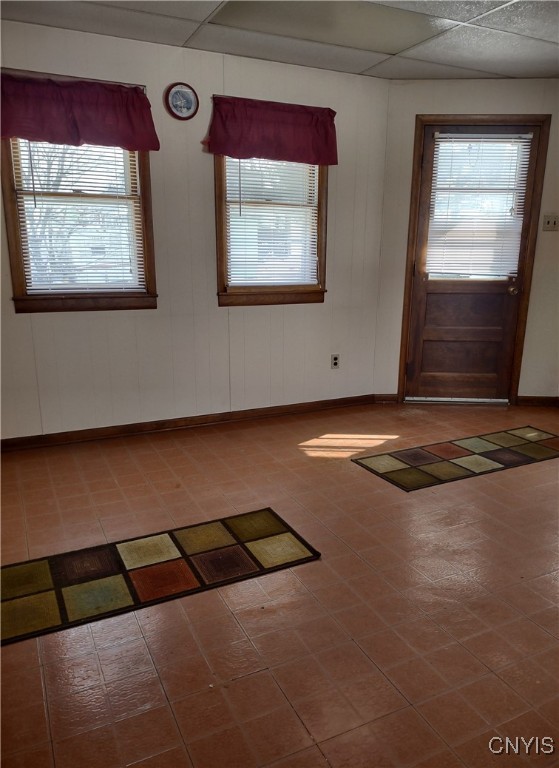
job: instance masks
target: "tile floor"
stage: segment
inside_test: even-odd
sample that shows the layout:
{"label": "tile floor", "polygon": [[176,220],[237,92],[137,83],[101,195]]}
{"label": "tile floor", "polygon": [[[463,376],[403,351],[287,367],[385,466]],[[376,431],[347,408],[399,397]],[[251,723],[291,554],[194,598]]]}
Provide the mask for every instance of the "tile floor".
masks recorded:
{"label": "tile floor", "polygon": [[[438,768],[559,765],[559,531],[557,526],[559,461],[553,460],[407,493],[352,463],[349,458],[531,424],[559,433],[558,409],[412,405],[343,408],[315,413],[6,454],[3,458],[2,552],[3,564],[145,534],[270,505],[322,553],[321,561],[3,648],[2,656],[2,766],[6,768],[248,768],[271,766],[278,768]],[[557,755],[492,755],[487,747],[490,737],[555,738]]]}

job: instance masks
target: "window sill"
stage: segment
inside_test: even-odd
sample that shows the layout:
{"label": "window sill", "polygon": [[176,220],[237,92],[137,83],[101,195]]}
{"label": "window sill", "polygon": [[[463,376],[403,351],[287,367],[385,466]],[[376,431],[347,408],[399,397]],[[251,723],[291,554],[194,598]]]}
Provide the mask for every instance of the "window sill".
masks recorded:
{"label": "window sill", "polygon": [[253,289],[245,291],[241,289],[236,289],[225,292],[218,292],[218,306],[251,306],[308,303],[323,303],[326,290],[322,289],[301,290],[300,288],[295,290],[261,290]]}
{"label": "window sill", "polygon": [[92,311],[129,310],[140,309],[157,309],[157,294],[151,295],[120,295],[108,294],[86,295],[61,295],[53,296],[39,295],[35,296],[15,297],[13,299],[16,313]]}

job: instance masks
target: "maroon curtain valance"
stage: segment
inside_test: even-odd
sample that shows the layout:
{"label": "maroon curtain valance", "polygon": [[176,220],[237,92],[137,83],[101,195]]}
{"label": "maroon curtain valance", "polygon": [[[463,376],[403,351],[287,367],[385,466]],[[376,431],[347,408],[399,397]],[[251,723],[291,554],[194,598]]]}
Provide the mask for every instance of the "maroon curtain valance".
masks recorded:
{"label": "maroon curtain valance", "polygon": [[91,144],[105,146],[117,146],[130,151],[158,150],[160,146],[153,122],[149,100],[140,87],[98,82],[22,76],[7,73],[2,75],[2,99],[1,132],[3,138],[15,137],[58,144],[76,145]]}
{"label": "maroon curtain valance", "polygon": [[205,143],[211,153],[242,159],[254,157],[266,159],[305,163],[315,165],[337,165],[337,149],[334,119],[336,113],[331,108],[313,107],[293,104],[223,96],[213,96],[213,113],[208,136]]}

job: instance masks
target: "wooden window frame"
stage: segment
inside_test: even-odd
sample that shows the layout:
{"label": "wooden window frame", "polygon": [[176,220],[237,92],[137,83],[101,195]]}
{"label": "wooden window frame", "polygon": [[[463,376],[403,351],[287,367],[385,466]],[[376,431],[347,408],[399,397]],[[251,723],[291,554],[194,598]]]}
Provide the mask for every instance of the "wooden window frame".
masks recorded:
{"label": "wooden window frame", "polygon": [[144,271],[146,286],[144,290],[100,291],[84,293],[78,292],[28,293],[23,262],[22,235],[19,224],[12,152],[10,139],[2,139],[1,154],[2,167],[1,178],[13,292],[13,299],[16,313],[153,309],[157,307],[157,295],[156,288],[149,152],[140,150],[137,154],[142,226]]}
{"label": "wooden window frame", "polygon": [[217,274],[218,290],[218,306],[247,306],[280,304],[323,303],[326,290],[325,284],[326,266],[326,230],[327,210],[328,166],[318,166],[317,235],[317,285],[229,286],[227,282],[228,251],[226,217],[226,168],[224,155],[214,155],[215,206],[216,222]]}

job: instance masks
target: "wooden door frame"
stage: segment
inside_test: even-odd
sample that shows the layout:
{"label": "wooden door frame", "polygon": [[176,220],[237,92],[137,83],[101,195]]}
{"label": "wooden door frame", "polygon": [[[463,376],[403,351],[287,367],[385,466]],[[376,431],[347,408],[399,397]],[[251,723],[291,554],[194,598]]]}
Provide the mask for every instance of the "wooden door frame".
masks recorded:
{"label": "wooden door frame", "polygon": [[523,288],[519,304],[517,325],[515,334],[509,398],[510,404],[516,404],[518,399],[518,390],[522,359],[539,221],[551,120],[551,115],[516,114],[512,115],[489,115],[465,114],[422,115],[416,115],[408,236],[406,270],[405,277],[398,387],[398,402],[403,402],[405,397],[406,373],[406,364],[408,355],[411,320],[412,298],[416,251],[418,238],[423,156],[423,140],[425,128],[430,125],[470,125],[474,126],[511,125],[533,126],[539,128],[539,132],[529,224],[526,241],[526,253],[522,273],[518,275]]}

